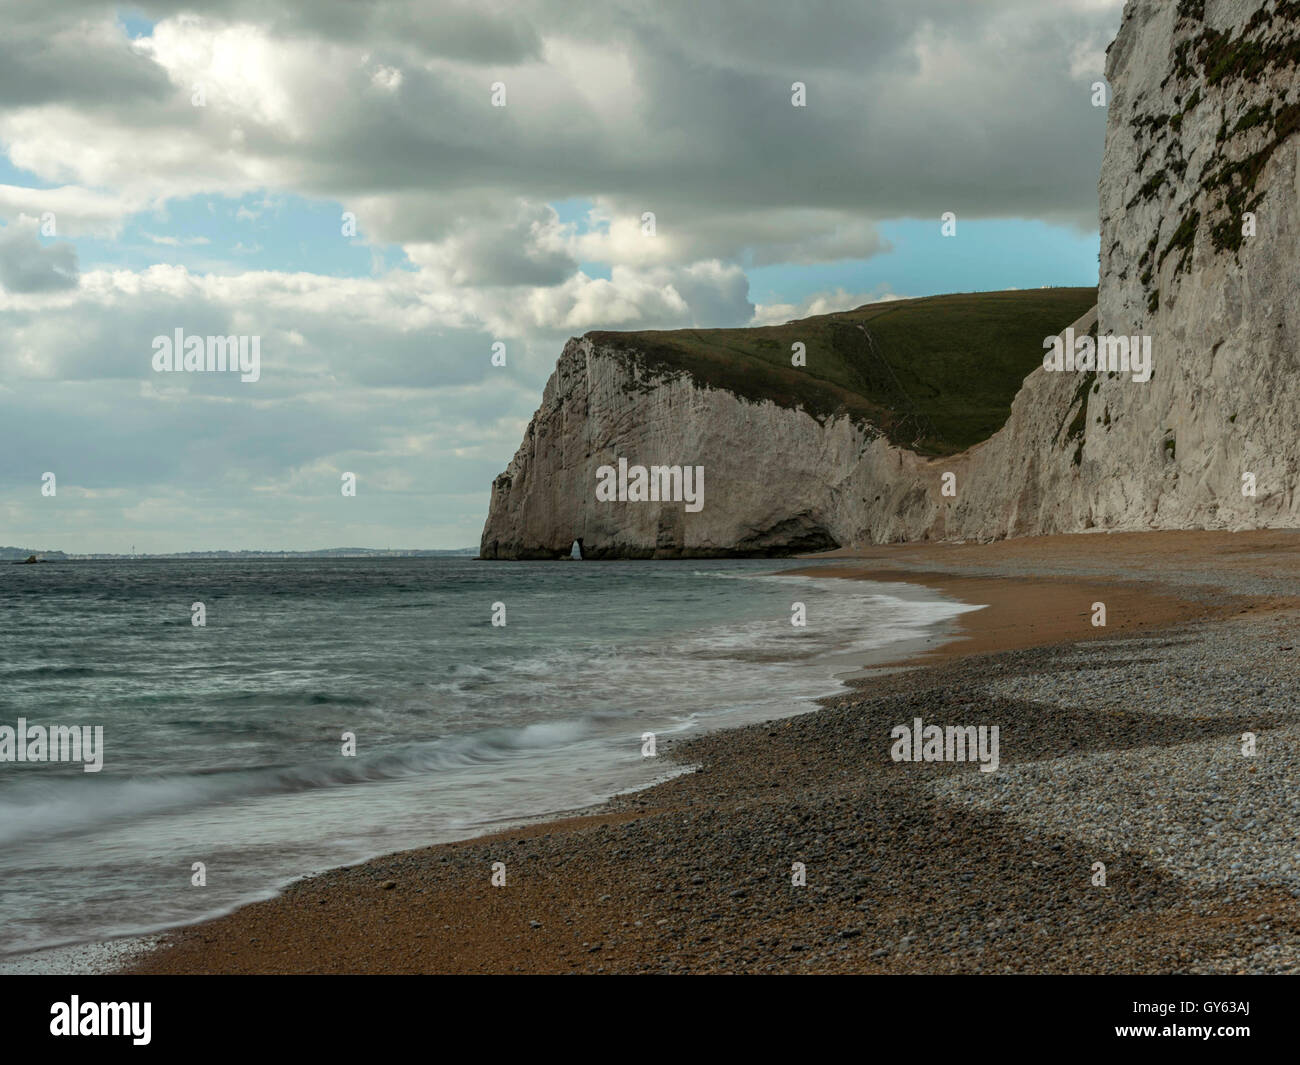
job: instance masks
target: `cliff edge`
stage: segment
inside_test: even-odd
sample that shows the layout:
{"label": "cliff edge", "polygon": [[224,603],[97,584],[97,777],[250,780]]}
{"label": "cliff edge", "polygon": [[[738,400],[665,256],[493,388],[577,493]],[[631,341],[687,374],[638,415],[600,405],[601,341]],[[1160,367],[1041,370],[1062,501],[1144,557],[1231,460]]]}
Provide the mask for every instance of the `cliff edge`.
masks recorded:
{"label": "cliff edge", "polygon": [[[494,483],[480,551],[483,558],[560,558],[577,538],[586,557],[693,557],[785,554],[868,542],[984,538],[1094,530],[1292,527],[1300,523],[1300,195],[1300,2],[1285,0],[1130,0],[1106,65],[1112,93],[1099,186],[1101,273],[1094,312],[1086,290],[1043,290],[1063,297],[1056,303],[997,303],[1027,294],[993,293],[876,305],[772,329],[588,335],[568,342],[515,458]],[[678,499],[598,498],[597,483],[620,460],[634,465],[703,468],[703,506],[692,511]],[[1060,332],[1071,338],[1121,338],[1151,352],[1150,377],[1085,362],[1083,369],[1045,369],[1041,338]],[[795,342],[806,345],[805,365],[790,362]],[[944,328],[975,338],[956,344]]]}

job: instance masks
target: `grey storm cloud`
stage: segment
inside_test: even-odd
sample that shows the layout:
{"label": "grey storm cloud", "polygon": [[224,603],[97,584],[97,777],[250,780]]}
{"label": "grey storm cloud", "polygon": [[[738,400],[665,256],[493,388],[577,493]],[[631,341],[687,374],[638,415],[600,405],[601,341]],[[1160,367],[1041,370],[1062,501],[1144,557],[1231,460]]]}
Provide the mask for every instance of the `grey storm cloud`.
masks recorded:
{"label": "grey storm cloud", "polygon": [[[341,200],[379,196],[471,200],[488,188],[505,198],[606,197],[669,203],[700,218],[779,208],[826,208],[866,218],[931,217],[950,209],[969,216],[1023,216],[1095,226],[1095,183],[1105,112],[1090,105],[1090,75],[1075,68],[1078,54],[1103,47],[1117,21],[1118,3],[939,0],[847,4],[611,2],[583,10],[550,1],[473,7],[431,3],[289,3],[219,0],[201,6],[205,25],[250,24],[290,47],[319,49],[284,76],[294,115],[292,135],[262,116],[224,112],[215,102],[198,123],[185,88],[162,100],[137,55],[119,71],[122,99],[113,120],[127,142],[134,130],[176,129],[209,144],[207,159],[227,159],[234,125],[251,173],[289,181],[299,191]],[[105,45],[75,64],[95,74],[86,85],[70,74],[65,101],[78,102],[91,90],[113,100],[100,82],[122,61],[120,44]],[[46,16],[27,31],[20,10],[7,28],[10,48],[40,57]],[[403,212],[383,235],[394,240],[440,239],[420,222],[440,213]],[[19,84],[0,92],[0,107],[26,107],[34,90]],[[198,163],[183,152],[170,152],[155,165],[163,176]],[[378,65],[402,74],[392,92],[379,91],[368,82]],[[488,107],[488,85],[499,78],[513,92],[505,109]],[[808,107],[791,107],[789,86],[797,79],[807,85]],[[157,18],[186,7],[144,3],[140,10]],[[346,85],[346,92],[322,93],[324,84]]]}
{"label": "grey storm cloud", "polygon": [[88,109],[118,109],[148,100],[162,101],[171,87],[164,72],[135,52],[104,14],[105,8],[97,4],[98,18],[88,9],[82,17],[60,5],[43,4],[26,8],[21,3],[16,11],[6,5],[4,34],[0,38],[0,107],[32,106],[47,103],[75,104]]}
{"label": "grey storm cloud", "polygon": [[365,42],[375,46],[399,46],[424,54],[473,63],[518,64],[541,56],[542,40],[527,16],[515,10],[518,5],[505,2],[427,2],[420,0],[205,0],[200,4],[145,1],[132,6],[152,19],[190,10],[232,22],[250,22],[265,26],[275,34],[289,36],[306,35],[341,43]]}
{"label": "grey storm cloud", "polygon": [[462,226],[447,238],[447,245],[444,252],[449,280],[457,285],[528,285],[547,286],[558,285],[578,268],[577,260],[561,249],[540,247],[535,238],[537,227],[545,227],[555,216],[550,208],[538,206],[520,211],[513,221],[504,219],[492,227]]}
{"label": "grey storm cloud", "polygon": [[504,0],[454,3],[423,0],[188,0],[132,0],[127,5],[93,0],[7,0],[5,20],[18,29],[51,36],[62,29],[114,21],[124,13],[154,22],[173,17],[192,15],[234,23],[256,23],[281,36],[308,36],[341,43],[398,44],[421,52],[470,62],[519,63],[539,56],[542,39],[530,21],[511,9],[516,6]]}
{"label": "grey storm cloud", "polygon": [[45,246],[41,244],[32,227],[9,225],[0,231],[0,286],[11,293],[40,293],[75,288],[78,282],[78,263],[76,249],[71,243],[61,242]]}

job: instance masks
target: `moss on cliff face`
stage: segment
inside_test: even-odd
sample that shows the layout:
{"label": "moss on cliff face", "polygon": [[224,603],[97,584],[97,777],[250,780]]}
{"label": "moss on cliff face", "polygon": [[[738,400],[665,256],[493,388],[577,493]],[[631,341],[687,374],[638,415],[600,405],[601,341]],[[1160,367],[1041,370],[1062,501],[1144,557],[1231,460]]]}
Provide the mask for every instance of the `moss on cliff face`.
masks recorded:
{"label": "moss on cliff face", "polygon": [[[1238,253],[1244,243],[1243,216],[1260,205],[1265,193],[1257,189],[1260,176],[1277,149],[1300,129],[1300,104],[1268,99],[1244,105],[1238,114],[1222,113],[1211,157],[1191,183],[1182,181],[1188,162],[1180,137],[1188,117],[1205,101],[1207,92],[1221,100],[1232,85],[1248,89],[1293,76],[1300,61],[1300,0],[1278,0],[1262,5],[1240,28],[1220,30],[1205,26],[1205,0],[1179,0],[1171,69],[1161,88],[1173,79],[1176,112],[1166,114],[1153,112],[1138,115],[1129,123],[1140,150],[1137,171],[1143,178],[1128,207],[1169,196],[1168,214],[1180,220],[1153,267],[1154,247],[1149,247],[1140,265],[1149,311],[1160,307],[1158,268],[1173,251],[1179,252],[1168,281],[1176,280],[1189,264],[1202,224],[1208,227],[1209,242],[1216,253]],[[1178,198],[1178,189],[1191,189]],[[1158,167],[1148,175],[1148,164]]]}

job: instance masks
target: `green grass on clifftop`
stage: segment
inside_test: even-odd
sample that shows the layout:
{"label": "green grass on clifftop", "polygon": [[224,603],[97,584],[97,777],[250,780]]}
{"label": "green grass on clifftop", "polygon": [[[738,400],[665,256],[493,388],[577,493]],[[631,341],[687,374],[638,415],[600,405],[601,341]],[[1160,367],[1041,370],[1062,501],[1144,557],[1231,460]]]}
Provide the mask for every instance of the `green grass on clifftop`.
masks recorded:
{"label": "green grass on clifftop", "polygon": [[[1096,288],[1052,288],[948,295],[884,302],[771,327],[628,332],[594,332],[588,335],[599,344],[639,355],[648,365],[672,371],[685,370],[705,384],[751,399],[769,399],[785,406],[800,406],[819,417],[844,412],[869,421],[896,443],[929,454],[951,454],[988,438],[1005,423],[1012,401],[1025,377],[1042,362],[1044,337],[1059,333],[1096,304]],[[806,368],[791,366],[792,344],[806,344]]]}

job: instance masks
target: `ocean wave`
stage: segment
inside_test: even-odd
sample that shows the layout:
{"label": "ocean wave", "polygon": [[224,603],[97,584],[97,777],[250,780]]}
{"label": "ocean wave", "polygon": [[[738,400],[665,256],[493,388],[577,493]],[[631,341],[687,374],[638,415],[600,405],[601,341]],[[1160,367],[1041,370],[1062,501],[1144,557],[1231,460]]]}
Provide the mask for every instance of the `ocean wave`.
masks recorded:
{"label": "ocean wave", "polygon": [[57,782],[15,785],[0,800],[0,846],[32,838],[87,831],[101,825],[241,799],[376,782],[508,761],[532,752],[570,746],[590,736],[596,721],[580,719],[534,723],[514,728],[491,728],[422,743],[393,746],[380,753],[284,766],[266,766],[246,769],[227,767],[200,772],[126,777],[62,778]]}
{"label": "ocean wave", "polygon": [[84,677],[110,675],[115,677],[124,675],[124,671],[117,669],[111,671],[89,667],[48,665],[12,668],[0,668],[0,681],[37,677]]}

